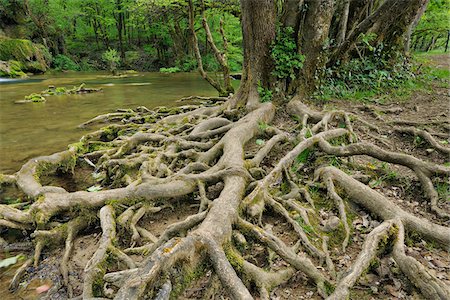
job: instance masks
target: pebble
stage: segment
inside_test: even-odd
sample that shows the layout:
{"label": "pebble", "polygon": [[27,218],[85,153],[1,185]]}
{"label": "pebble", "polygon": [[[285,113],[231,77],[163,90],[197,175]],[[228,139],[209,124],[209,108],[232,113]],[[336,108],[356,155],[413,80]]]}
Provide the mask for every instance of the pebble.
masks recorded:
{"label": "pebble", "polygon": [[326,221],[325,222],[324,227],[323,225],[323,230],[324,232],[328,232],[336,230],[340,223],[341,223],[340,219],[336,216],[332,216],[331,218]]}

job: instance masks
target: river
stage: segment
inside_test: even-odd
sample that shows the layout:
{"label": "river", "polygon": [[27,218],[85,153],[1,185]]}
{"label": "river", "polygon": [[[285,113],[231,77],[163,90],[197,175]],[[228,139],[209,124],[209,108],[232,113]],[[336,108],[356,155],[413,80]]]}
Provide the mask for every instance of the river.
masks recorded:
{"label": "river", "polygon": [[[90,131],[77,128],[78,125],[100,114],[111,112],[119,108],[133,108],[141,105],[151,108],[158,106],[172,106],[177,105],[176,100],[183,97],[192,95],[209,96],[217,96],[214,89],[196,73],[179,73],[175,74],[145,73],[132,74],[126,78],[109,78],[106,73],[94,72],[76,72],[34,76],[25,80],[0,80],[0,173],[10,174],[18,171],[23,164],[32,157],[51,154],[66,149],[68,144],[77,142],[83,134]],[[49,96],[45,103],[14,104],[14,101],[23,99],[26,95],[44,90],[50,85],[58,87],[71,87],[85,82],[86,87],[103,87],[103,92],[90,94],[78,95]]]}

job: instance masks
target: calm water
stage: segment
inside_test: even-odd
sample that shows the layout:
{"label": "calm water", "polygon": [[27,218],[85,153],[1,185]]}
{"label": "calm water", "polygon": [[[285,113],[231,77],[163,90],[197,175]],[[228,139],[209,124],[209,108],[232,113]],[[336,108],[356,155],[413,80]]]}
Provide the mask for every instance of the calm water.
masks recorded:
{"label": "calm water", "polygon": [[[79,73],[34,76],[30,79],[24,80],[0,80],[0,173],[12,173],[19,170],[20,166],[30,158],[42,155],[46,155],[66,149],[68,144],[77,142],[81,136],[90,130],[77,129],[77,125],[100,114],[111,112],[118,108],[133,108],[141,105],[151,108],[158,106],[171,106],[176,105],[175,100],[189,95],[214,96],[218,94],[196,73],[163,74],[157,73],[140,73],[127,78],[114,79],[108,78],[102,73]],[[69,87],[83,83],[88,87],[102,87],[104,92],[82,95],[54,96],[47,97],[47,103],[38,103],[15,104],[14,101],[23,99],[25,95],[44,90],[50,85]]]}

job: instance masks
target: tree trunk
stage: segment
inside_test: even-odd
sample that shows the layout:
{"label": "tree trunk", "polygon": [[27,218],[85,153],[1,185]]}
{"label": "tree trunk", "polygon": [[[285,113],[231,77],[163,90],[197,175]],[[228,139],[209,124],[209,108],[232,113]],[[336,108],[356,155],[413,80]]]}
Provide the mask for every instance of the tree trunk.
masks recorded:
{"label": "tree trunk", "polygon": [[435,42],[436,37],[434,36],[432,36],[430,41],[425,51],[427,52],[431,50]]}
{"label": "tree trunk", "polygon": [[295,33],[296,33],[297,35],[299,26],[300,18],[300,8],[303,4],[304,0],[286,0],[284,3],[280,22],[282,25],[283,23],[283,27],[291,27],[293,28]]}
{"label": "tree trunk", "polygon": [[192,39],[192,43],[193,51],[197,61],[197,67],[199,72],[203,79],[204,79],[212,86],[218,91],[220,96],[227,96],[228,94],[226,90],[223,87],[218,80],[214,80],[204,69],[202,59],[201,53],[200,52],[198,38],[194,27],[195,15],[193,0],[188,0],[189,12],[189,26],[191,33]]}
{"label": "tree trunk", "polygon": [[377,43],[383,43],[387,48],[396,51],[404,50],[403,43],[403,38],[408,26],[412,23],[417,14],[417,11],[429,0],[394,0],[390,1],[386,1],[382,4],[370,15],[357,25],[342,44],[334,50],[329,59],[328,65],[334,65],[337,60],[341,59],[353,48],[355,43],[361,34],[365,34],[371,32],[377,34]]}
{"label": "tree trunk", "polygon": [[292,83],[294,86],[289,89],[293,91],[297,88],[297,92],[304,93],[308,93],[315,89],[315,83],[316,71],[322,68],[326,62],[325,58],[323,57],[324,53],[323,48],[328,36],[334,8],[334,1],[330,0],[310,0],[305,2],[308,9],[303,23],[300,30],[298,43],[299,51],[306,57],[301,71],[300,78]]}
{"label": "tree trunk", "polygon": [[339,28],[337,36],[337,44],[341,44],[345,39],[346,36],[348,19],[350,6],[350,0],[344,0],[341,16],[339,23]]}
{"label": "tree trunk", "polygon": [[447,33],[447,38],[445,44],[445,52],[449,51],[448,50],[449,43],[450,37],[450,30],[448,30]]}
{"label": "tree trunk", "polygon": [[119,46],[120,54],[122,63],[126,62],[125,61],[125,52],[123,42],[123,38],[124,18],[124,14],[122,10],[123,9],[122,4],[122,0],[116,0],[116,7],[117,13],[113,14],[115,15],[116,23],[116,27],[118,32]]}
{"label": "tree trunk", "polygon": [[235,101],[245,102],[250,109],[258,106],[259,102],[258,85],[268,89],[271,85],[271,72],[273,67],[273,63],[270,54],[270,46],[275,38],[276,12],[276,5],[274,0],[241,0],[242,22],[241,21],[243,40],[244,56],[243,71],[241,85],[235,97]]}
{"label": "tree trunk", "polygon": [[405,46],[404,51],[405,53],[409,53],[410,52],[411,38],[412,33],[414,29],[417,25],[419,21],[426,9],[429,2],[429,0],[426,0],[417,12],[415,17],[413,21],[408,27],[408,29],[406,33],[405,34]]}

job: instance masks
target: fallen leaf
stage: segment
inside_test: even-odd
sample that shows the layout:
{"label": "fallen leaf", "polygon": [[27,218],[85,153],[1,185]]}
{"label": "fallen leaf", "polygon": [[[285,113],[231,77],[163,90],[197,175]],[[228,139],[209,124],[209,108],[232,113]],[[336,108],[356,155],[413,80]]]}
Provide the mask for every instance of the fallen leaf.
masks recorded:
{"label": "fallen leaf", "polygon": [[8,267],[8,266],[16,264],[18,261],[24,257],[22,254],[19,254],[19,255],[12,257],[4,259],[0,261],[0,268]]}
{"label": "fallen leaf", "polygon": [[38,294],[40,294],[46,292],[50,289],[50,286],[46,284],[41,286],[40,286],[36,288],[37,295]]}
{"label": "fallen leaf", "polygon": [[102,187],[101,186],[97,186],[95,185],[90,187],[86,190],[89,192],[96,192],[102,190]]}

